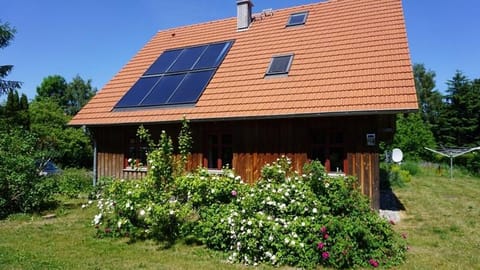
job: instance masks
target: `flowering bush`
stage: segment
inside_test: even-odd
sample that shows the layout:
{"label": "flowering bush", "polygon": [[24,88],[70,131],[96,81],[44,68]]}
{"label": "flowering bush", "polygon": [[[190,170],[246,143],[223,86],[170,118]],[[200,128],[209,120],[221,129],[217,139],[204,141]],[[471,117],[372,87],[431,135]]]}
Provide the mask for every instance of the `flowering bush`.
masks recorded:
{"label": "flowering bush", "polygon": [[98,202],[100,212],[93,220],[99,231],[99,235],[124,236],[135,238],[150,238],[172,242],[180,237],[186,240],[203,243],[210,248],[227,252],[232,263],[283,265],[288,265],[305,268],[313,268],[320,264],[325,266],[338,268],[391,266],[403,262],[406,250],[405,240],[394,232],[389,223],[370,210],[368,202],[355,188],[355,181],[349,177],[331,178],[326,176],[320,163],[313,162],[305,167],[303,176],[291,170],[289,158],[283,158],[263,168],[261,179],[254,185],[247,185],[231,171],[227,170],[221,175],[212,175],[202,168],[193,173],[177,177],[169,188],[154,189],[156,181],[149,176],[144,181],[114,181],[103,193]]}
{"label": "flowering bush", "polygon": [[262,177],[255,185],[236,192],[231,204],[215,204],[201,209],[198,229],[203,235],[203,241],[208,247],[229,252],[229,261],[254,265],[261,263],[276,265],[284,264],[306,268],[313,268],[319,264],[339,268],[376,266],[381,265],[388,266],[400,263],[404,258],[406,247],[404,241],[394,233],[389,223],[382,219],[374,212],[370,210],[368,202],[354,187],[354,180],[350,178],[330,178],[325,175],[323,167],[317,162],[310,163],[304,170],[306,174],[300,176],[290,168],[290,161],[285,157],[272,164],[265,166],[262,171]]}

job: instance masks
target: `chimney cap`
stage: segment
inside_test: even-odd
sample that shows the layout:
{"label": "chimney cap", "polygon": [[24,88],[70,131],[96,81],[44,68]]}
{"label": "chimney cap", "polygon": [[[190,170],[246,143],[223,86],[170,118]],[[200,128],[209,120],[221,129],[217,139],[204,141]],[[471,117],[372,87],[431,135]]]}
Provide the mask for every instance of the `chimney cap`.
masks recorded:
{"label": "chimney cap", "polygon": [[254,6],[253,2],[250,0],[236,0],[237,5],[238,5],[242,4],[247,3],[252,6]]}

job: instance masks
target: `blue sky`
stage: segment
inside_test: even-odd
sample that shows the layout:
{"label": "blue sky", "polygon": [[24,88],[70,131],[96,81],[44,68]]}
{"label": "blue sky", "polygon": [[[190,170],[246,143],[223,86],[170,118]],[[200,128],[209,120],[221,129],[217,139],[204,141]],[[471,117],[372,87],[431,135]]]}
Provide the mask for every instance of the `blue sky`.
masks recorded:
{"label": "blue sky", "polygon": [[[77,74],[86,79],[92,79],[92,84],[100,90],[158,30],[236,16],[235,0],[187,0],[181,1],[147,0],[126,1],[110,0],[11,0],[2,2],[0,12],[0,21],[8,22],[17,29],[16,38],[10,46],[0,51],[0,64],[14,64],[14,70],[7,79],[23,81],[22,91],[31,99],[35,96],[36,88],[45,76],[59,74],[69,81]],[[422,63],[437,73],[437,89],[442,91],[446,89],[446,81],[451,78],[456,70],[461,70],[470,78],[480,78],[480,0],[439,1],[435,0],[403,0],[410,50],[413,63]],[[320,0],[254,0],[254,13],[270,7],[276,9],[297,5],[319,2]]]}

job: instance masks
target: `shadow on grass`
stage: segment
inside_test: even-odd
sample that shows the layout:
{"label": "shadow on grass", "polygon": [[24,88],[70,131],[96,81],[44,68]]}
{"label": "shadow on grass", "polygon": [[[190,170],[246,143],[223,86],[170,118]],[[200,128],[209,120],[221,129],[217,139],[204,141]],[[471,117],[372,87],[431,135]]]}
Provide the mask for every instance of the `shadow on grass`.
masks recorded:
{"label": "shadow on grass", "polygon": [[388,179],[388,172],[382,169],[380,171],[380,209],[382,210],[386,210],[397,211],[406,210],[405,207],[395,194],[392,188]]}

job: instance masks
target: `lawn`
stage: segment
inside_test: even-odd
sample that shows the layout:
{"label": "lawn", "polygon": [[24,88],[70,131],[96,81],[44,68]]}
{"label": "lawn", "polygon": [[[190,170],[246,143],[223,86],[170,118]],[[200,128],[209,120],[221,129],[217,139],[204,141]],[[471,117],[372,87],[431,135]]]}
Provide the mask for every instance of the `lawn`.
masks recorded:
{"label": "lawn", "polygon": [[[179,244],[169,249],[162,249],[156,243],[149,241],[145,242],[129,243],[125,240],[97,239],[90,222],[95,213],[95,207],[80,209],[85,200],[67,200],[55,212],[56,218],[46,219],[36,215],[14,215],[0,223],[0,269],[248,269],[244,266],[226,264],[224,255],[207,250],[202,247]],[[395,193],[405,208],[402,221],[394,227],[397,231],[407,234],[410,248],[407,263],[395,269],[478,269],[480,265],[478,253],[480,246],[480,179],[463,176],[452,180],[447,177],[439,177],[432,173],[415,177],[406,187],[395,189]]]}

